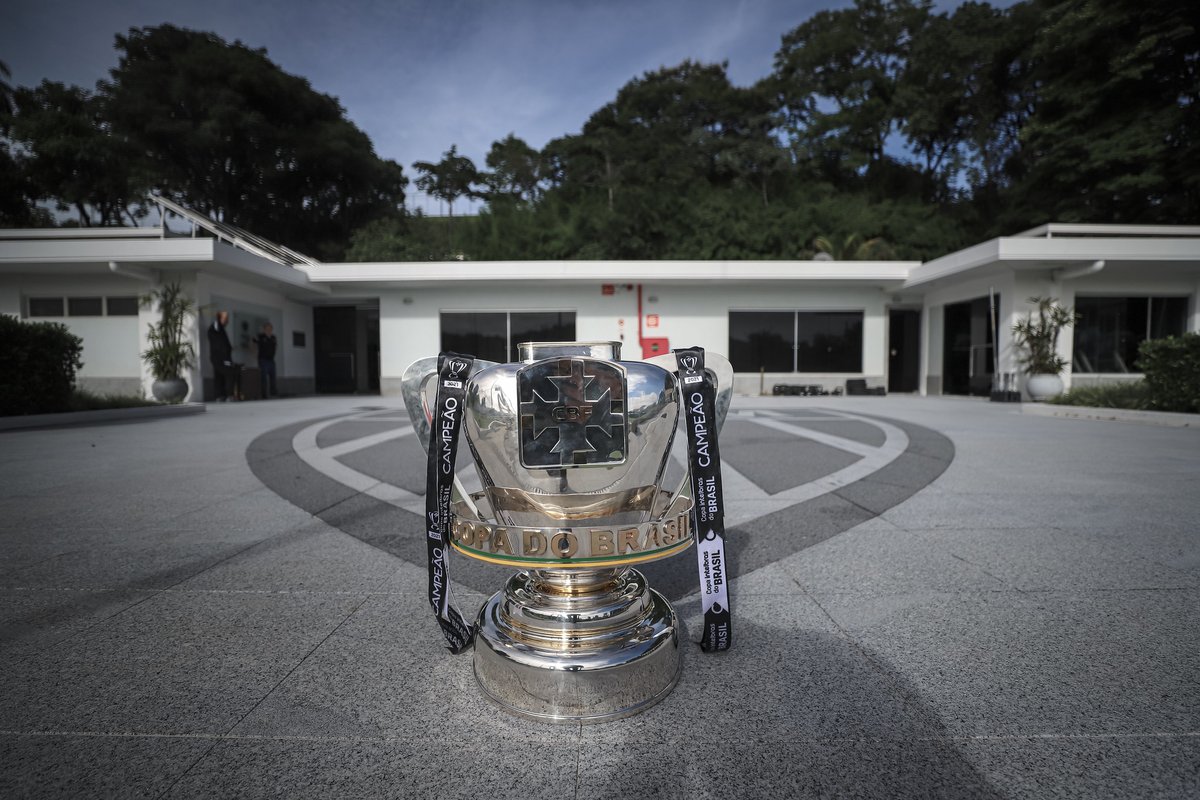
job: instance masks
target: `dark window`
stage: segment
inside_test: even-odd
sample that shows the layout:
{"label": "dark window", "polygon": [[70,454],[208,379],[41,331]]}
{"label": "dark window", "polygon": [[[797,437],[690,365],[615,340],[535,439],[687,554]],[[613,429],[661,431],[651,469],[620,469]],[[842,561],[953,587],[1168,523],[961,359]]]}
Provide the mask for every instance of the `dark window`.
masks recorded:
{"label": "dark window", "polygon": [[736,372],[757,372],[764,370],[774,372],[794,372],[793,342],[795,329],[795,312],[731,312],[729,314],[729,346],[730,360]]}
{"label": "dark window", "polygon": [[774,372],[851,373],[861,372],[863,312],[815,312],[741,311],[729,313],[729,350],[731,362],[736,372],[757,372],[763,370]]}
{"label": "dark window", "polygon": [[862,352],[863,314],[859,312],[800,312],[797,316],[797,371],[813,373],[857,373],[862,371]]}
{"label": "dark window", "polygon": [[306,334],[302,331],[293,331],[292,338],[293,346],[297,348],[302,348],[306,347]]}
{"label": "dark window", "polygon": [[139,307],[138,297],[107,297],[107,314],[110,316],[137,316]]}
{"label": "dark window", "polygon": [[103,299],[100,297],[75,297],[67,299],[69,316],[103,316]]}
{"label": "dark window", "polygon": [[526,342],[567,342],[575,340],[575,312],[514,312],[510,314],[509,360],[517,360],[517,345]]}
{"label": "dark window", "polygon": [[473,355],[477,358],[503,363],[507,361],[507,316],[506,312],[490,313],[445,313],[441,313],[441,350]]}
{"label": "dark window", "polygon": [[1150,305],[1150,323],[1148,337],[1152,339],[1165,338],[1171,336],[1179,336],[1186,332],[1187,326],[1187,314],[1188,300],[1184,297],[1171,297],[1167,298],[1151,298]]}
{"label": "dark window", "polygon": [[1073,371],[1081,373],[1128,373],[1137,371],[1138,348],[1144,340],[1182,334],[1186,331],[1187,299],[1182,297],[1164,298],[1136,297],[1076,297],[1075,308],[1080,317],[1074,333]]}
{"label": "dark window", "polygon": [[503,363],[517,359],[517,346],[523,342],[573,341],[575,337],[575,312],[442,312],[441,317],[442,349],[472,355],[479,359]]}
{"label": "dark window", "polygon": [[64,316],[64,302],[62,297],[55,297],[51,298],[29,298],[29,315],[32,317],[60,317]]}

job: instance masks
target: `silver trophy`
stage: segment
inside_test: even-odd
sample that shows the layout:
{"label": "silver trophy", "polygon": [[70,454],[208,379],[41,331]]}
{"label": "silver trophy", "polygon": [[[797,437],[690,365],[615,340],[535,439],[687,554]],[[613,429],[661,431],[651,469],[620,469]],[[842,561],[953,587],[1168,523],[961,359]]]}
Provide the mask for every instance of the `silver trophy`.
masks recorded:
{"label": "silver trophy", "polygon": [[[503,589],[485,603],[478,616],[474,655],[474,675],[489,698],[509,712],[538,720],[599,722],[637,713],[666,696],[677,682],[681,664],[681,625],[672,607],[632,566],[681,553],[692,544],[690,492],[685,468],[670,462],[680,411],[676,358],[671,353],[643,362],[621,362],[619,342],[521,343],[519,363],[474,362],[466,382],[463,427],[483,489],[471,493],[455,478],[450,532],[452,548],[466,556],[519,569]],[[402,381],[405,400],[420,441],[428,448],[436,390],[437,358],[427,358],[410,365]],[[705,364],[717,387],[717,426],[724,420],[732,393],[732,370],[727,360],[710,354]]]}

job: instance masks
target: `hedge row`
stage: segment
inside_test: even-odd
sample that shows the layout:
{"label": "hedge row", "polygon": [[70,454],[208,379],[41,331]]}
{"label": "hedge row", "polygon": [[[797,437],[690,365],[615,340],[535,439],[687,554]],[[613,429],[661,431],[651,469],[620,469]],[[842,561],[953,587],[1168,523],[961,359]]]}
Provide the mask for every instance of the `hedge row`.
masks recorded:
{"label": "hedge row", "polygon": [[1157,410],[1200,413],[1200,333],[1187,333],[1181,336],[1146,341],[1141,344],[1138,365],[1144,373],[1149,390],[1151,406]]}
{"label": "hedge row", "polygon": [[40,322],[27,322],[0,313],[0,416],[58,412],[69,410],[77,370],[81,367],[82,339],[74,335],[62,323]]}

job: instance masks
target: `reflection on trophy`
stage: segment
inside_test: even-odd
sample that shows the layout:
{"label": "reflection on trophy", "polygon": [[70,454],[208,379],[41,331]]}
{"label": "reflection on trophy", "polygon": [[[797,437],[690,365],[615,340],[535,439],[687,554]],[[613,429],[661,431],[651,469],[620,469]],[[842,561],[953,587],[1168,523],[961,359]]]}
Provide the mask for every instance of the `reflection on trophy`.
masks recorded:
{"label": "reflection on trophy", "polygon": [[[453,549],[467,556],[520,570],[479,611],[473,669],[488,698],[517,715],[549,721],[602,721],[638,713],[669,694],[680,674],[682,631],[674,610],[633,566],[679,553],[692,546],[692,494],[685,470],[676,463],[670,479],[671,449],[680,416],[680,392],[674,353],[643,362],[622,362],[617,342],[596,343],[528,343],[520,345],[520,363],[474,362],[466,381],[462,422],[482,488],[470,493],[456,480],[448,529]],[[422,359],[411,366],[404,377],[405,399],[419,436],[428,449],[437,389],[437,359]],[[723,420],[731,398],[732,372],[726,359],[709,355],[706,365],[717,386],[716,427]]]}

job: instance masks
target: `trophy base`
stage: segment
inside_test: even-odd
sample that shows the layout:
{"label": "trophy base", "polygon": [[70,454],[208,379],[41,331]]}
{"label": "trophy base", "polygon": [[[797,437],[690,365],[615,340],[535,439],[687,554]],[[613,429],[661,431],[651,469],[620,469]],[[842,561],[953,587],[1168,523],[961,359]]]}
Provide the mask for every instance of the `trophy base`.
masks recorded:
{"label": "trophy base", "polygon": [[488,698],[506,711],[529,719],[559,723],[598,723],[633,715],[651,706],[669,693],[680,675],[683,636],[677,616],[665,598],[648,587],[645,578],[634,569],[538,570],[519,573],[481,609],[473,663],[476,678]]}

